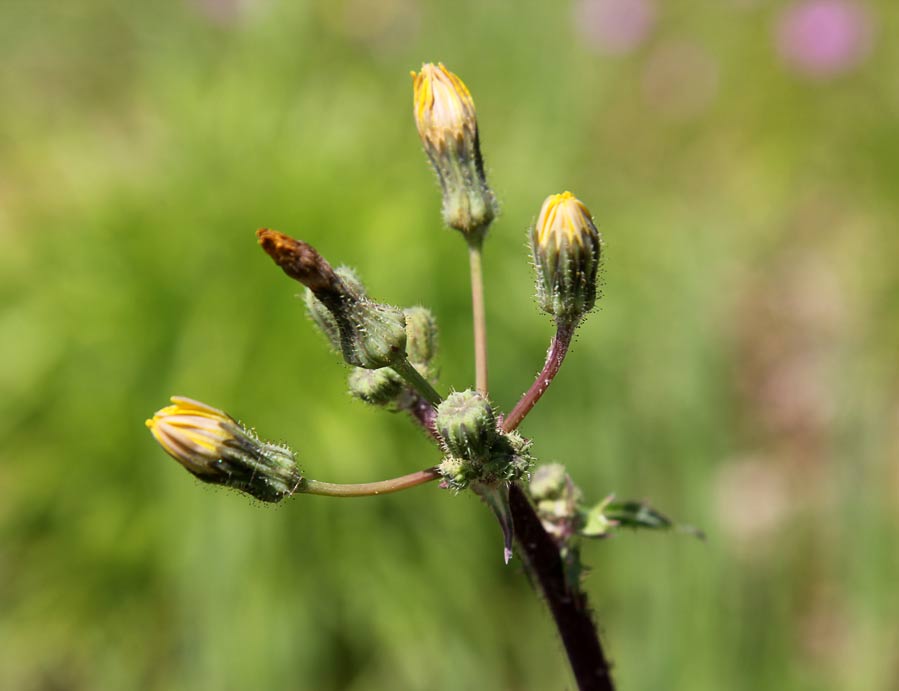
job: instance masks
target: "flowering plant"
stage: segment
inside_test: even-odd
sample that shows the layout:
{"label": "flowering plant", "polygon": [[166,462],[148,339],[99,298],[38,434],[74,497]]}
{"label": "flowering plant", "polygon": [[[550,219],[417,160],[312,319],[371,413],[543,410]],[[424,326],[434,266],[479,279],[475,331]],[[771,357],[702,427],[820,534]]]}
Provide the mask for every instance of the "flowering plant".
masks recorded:
{"label": "flowering plant", "polygon": [[507,564],[516,552],[549,605],[580,689],[613,689],[610,672],[581,583],[579,539],[605,537],[619,527],[668,528],[668,519],[641,502],[615,502],[611,497],[590,505],[561,464],[536,466],[529,440],[516,431],[559,372],[578,324],[594,309],[603,240],[587,207],[569,191],[547,197],[529,234],[538,303],[557,325],[542,372],[512,410],[505,414],[490,401],[481,253],[488,230],[497,213],[497,203],[486,177],[473,98],[462,80],[440,64],[426,64],[413,76],[414,116],[424,149],[441,183],[444,223],[460,232],[468,247],[472,285],[476,386],[444,396],[438,392],[436,318],[424,307],[397,308],[374,300],[352,268],[331,266],[311,245],[269,228],[257,231],[258,244],[289,277],[305,286],[305,307],[313,323],[349,366],[348,387],[352,395],[371,405],[406,414],[433,439],[442,459],[434,465],[400,477],[360,484],[337,484],[311,479],[299,470],[297,453],[287,447],[266,442],[231,416],[206,404],[177,396],[146,423],[164,450],[200,480],[237,489],[269,503],[303,493],[345,497],[378,495],[403,490],[434,481],[450,492],[473,491],[495,514],[503,533],[503,557]]}

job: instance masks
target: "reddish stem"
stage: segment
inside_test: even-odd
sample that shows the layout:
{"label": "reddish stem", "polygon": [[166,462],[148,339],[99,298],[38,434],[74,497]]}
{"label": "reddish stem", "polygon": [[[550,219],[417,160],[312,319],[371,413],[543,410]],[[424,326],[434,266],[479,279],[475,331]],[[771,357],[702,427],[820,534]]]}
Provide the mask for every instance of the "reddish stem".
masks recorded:
{"label": "reddish stem", "polygon": [[556,333],[552,340],[543,369],[529,389],[503,421],[503,430],[507,432],[515,430],[547,390],[560,369],[569,348],[574,331],[575,324],[567,323],[558,323]]}

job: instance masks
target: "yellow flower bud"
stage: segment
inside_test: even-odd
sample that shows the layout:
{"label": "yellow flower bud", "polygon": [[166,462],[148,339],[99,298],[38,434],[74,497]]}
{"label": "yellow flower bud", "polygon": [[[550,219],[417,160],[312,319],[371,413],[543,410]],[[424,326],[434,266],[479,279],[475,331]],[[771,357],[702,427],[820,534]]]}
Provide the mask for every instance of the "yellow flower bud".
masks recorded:
{"label": "yellow flower bud", "polygon": [[475,107],[470,92],[460,78],[440,64],[425,63],[418,74],[412,71],[415,121],[425,150],[438,176],[443,194],[443,216],[447,225],[464,233],[469,240],[480,241],[496,214],[495,198],[486,181],[481,153]]}
{"label": "yellow flower bud", "polygon": [[544,202],[536,223],[531,232],[531,246],[537,274],[537,297],[542,309],[556,317],[557,321],[570,324],[575,323],[594,306],[596,297],[596,278],[601,256],[601,238],[588,210],[576,197],[569,192],[549,196]]}
{"label": "yellow flower bud", "polygon": [[275,502],[294,493],[302,481],[293,452],[285,447],[260,441],[256,436],[227,414],[203,403],[185,397],[171,397],[172,404],[158,411],[146,424],[156,440],[166,452],[200,480],[241,490],[263,501]]}
{"label": "yellow flower bud", "polygon": [[460,145],[466,138],[473,139],[477,136],[476,113],[473,100],[468,89],[458,76],[447,70],[441,62],[437,65],[425,63],[418,74],[412,73],[416,124],[421,138],[429,150],[441,151],[452,145]]}

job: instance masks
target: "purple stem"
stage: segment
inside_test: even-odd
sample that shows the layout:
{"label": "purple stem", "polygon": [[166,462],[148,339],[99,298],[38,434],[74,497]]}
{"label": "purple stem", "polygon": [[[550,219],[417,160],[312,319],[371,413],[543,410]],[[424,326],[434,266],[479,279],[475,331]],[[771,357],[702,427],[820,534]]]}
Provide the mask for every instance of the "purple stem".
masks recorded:
{"label": "purple stem", "polygon": [[609,664],[604,654],[586,595],[580,589],[574,590],[569,587],[559,550],[551,537],[544,529],[524,490],[514,482],[510,487],[509,496],[516,539],[530,572],[535,575],[554,619],[565,648],[579,691],[614,691]]}

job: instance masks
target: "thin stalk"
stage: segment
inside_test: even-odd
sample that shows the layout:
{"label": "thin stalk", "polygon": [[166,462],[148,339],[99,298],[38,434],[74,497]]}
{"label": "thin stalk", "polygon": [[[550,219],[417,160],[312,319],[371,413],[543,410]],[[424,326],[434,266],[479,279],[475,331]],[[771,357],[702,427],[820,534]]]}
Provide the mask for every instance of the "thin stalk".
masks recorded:
{"label": "thin stalk", "polygon": [[503,428],[507,433],[517,428],[547,390],[561,367],[570,345],[576,324],[568,323],[559,323],[549,348],[543,369],[529,389],[505,418],[503,422]]}
{"label": "thin stalk", "polygon": [[406,358],[396,364],[392,365],[392,369],[398,374],[424,398],[428,402],[433,406],[437,406],[442,402],[443,398]]}
{"label": "thin stalk", "polygon": [[372,496],[396,492],[414,487],[441,478],[435,466],[403,476],[381,481],[356,484],[342,484],[325,482],[308,479],[304,479],[297,489],[297,493],[311,494],[338,497],[351,497]]}
{"label": "thin stalk", "polygon": [[559,551],[554,541],[545,530],[524,491],[521,487],[514,483],[510,486],[509,497],[515,533],[515,537],[530,572],[535,576],[553,617],[566,651],[579,691],[614,691],[609,664],[603,651],[586,595],[580,589],[573,591],[568,585]]}
{"label": "thin stalk", "polygon": [[473,328],[476,371],[476,385],[477,391],[486,397],[488,393],[488,372],[486,323],[483,282],[482,257],[483,234],[478,234],[469,240],[469,253],[472,299]]}

